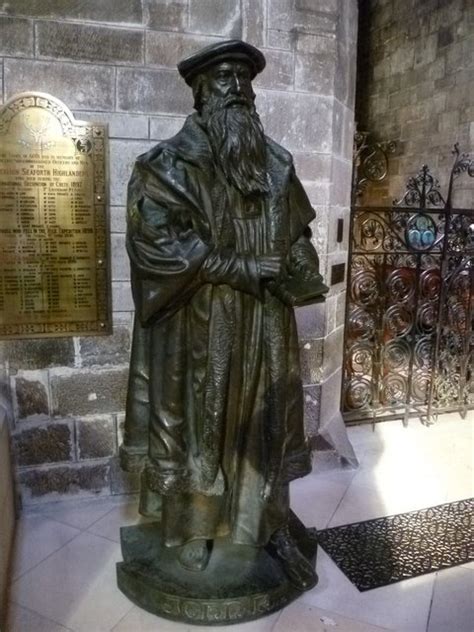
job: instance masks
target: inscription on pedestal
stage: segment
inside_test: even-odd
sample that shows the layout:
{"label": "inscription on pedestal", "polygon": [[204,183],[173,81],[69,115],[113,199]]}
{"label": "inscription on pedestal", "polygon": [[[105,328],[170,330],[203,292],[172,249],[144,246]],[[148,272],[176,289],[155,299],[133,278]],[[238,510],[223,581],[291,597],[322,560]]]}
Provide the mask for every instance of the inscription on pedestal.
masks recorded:
{"label": "inscription on pedestal", "polygon": [[0,110],[0,338],[103,334],[111,332],[106,197],[106,126],[99,124],[76,121],[67,107],[54,97],[39,93],[26,93],[13,98]]}
{"label": "inscription on pedestal", "polygon": [[[291,584],[280,563],[268,550],[235,545],[225,538],[214,540],[213,556],[205,570],[198,573],[178,567],[173,549],[163,546],[160,523],[149,523],[121,528],[121,544],[124,561],[117,564],[117,579],[119,588],[137,605],[161,617],[197,625],[222,625],[250,621],[279,610],[301,595],[300,591]],[[316,562],[317,544],[314,530],[305,528],[295,515],[291,513],[290,522],[291,533],[298,543],[298,547],[312,565]]]}

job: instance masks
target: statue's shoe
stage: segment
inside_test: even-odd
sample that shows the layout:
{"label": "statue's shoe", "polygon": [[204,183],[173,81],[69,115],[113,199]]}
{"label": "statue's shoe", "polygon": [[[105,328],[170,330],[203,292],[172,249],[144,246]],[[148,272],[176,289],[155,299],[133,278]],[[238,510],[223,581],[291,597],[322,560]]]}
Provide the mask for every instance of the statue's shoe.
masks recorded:
{"label": "statue's shoe", "polygon": [[277,531],[272,535],[271,542],[286,574],[292,585],[300,591],[306,591],[314,587],[318,582],[318,576],[312,565],[304,555],[300,551],[293,538],[289,533],[288,526]]}
{"label": "statue's shoe", "polygon": [[193,571],[203,571],[207,567],[210,556],[210,550],[206,540],[199,539],[191,541],[179,547],[178,554],[178,559],[181,565],[188,570]]}

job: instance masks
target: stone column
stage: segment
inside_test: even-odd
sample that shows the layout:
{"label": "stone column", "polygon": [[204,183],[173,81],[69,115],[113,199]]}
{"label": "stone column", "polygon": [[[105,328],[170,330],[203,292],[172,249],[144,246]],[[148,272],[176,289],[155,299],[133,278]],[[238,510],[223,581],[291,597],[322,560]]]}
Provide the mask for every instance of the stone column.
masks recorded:
{"label": "stone column", "polygon": [[244,1],[242,31],[243,38],[263,49],[267,59],[267,68],[258,78],[257,106],[268,134],[292,152],[297,170],[317,214],[313,227],[314,242],[320,255],[322,273],[330,289],[326,304],[297,309],[306,407],[306,429],[318,454],[315,467],[328,467],[345,463],[355,464],[356,460],[340,412],[341,372],[345,311],[345,289],[348,249],[356,63],[357,5],[356,0],[260,0],[256,2]]}

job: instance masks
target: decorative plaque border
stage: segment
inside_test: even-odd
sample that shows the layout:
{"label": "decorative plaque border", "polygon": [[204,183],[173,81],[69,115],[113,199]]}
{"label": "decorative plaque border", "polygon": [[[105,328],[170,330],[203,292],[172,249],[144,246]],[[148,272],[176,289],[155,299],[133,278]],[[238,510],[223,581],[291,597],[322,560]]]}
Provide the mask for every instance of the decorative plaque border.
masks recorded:
{"label": "decorative plaque border", "polygon": [[[112,333],[111,279],[108,199],[108,124],[76,120],[69,108],[56,97],[40,92],[27,92],[12,96],[0,110],[0,235],[10,247],[0,250],[0,339],[53,337],[83,335],[103,335]],[[59,174],[61,170],[47,169],[49,157],[54,158],[53,145],[64,146],[63,139],[70,139],[72,147],[67,143],[70,161],[76,160],[78,168],[75,178],[68,180],[66,175],[62,186],[66,193],[58,194],[51,175],[42,178],[41,187],[30,183],[30,201],[36,193],[37,203],[21,203],[22,186],[27,187],[23,177],[13,186],[17,173],[25,173],[22,164],[35,173],[31,166],[38,166],[36,173]],[[13,124],[25,132],[21,138],[14,138],[23,154],[11,154],[12,140],[7,141],[7,135]],[[62,218],[69,212],[70,223],[60,223],[56,210],[52,209],[60,198],[56,195],[62,195],[64,207]],[[61,127],[54,125],[57,133],[48,135],[48,125],[36,122],[42,117],[46,121],[51,120],[42,111],[52,114]],[[69,261],[72,271],[69,277],[74,278],[62,293],[66,276],[62,261]],[[67,235],[89,232],[80,244],[67,243]],[[83,293],[82,299],[72,296],[68,309],[64,308],[66,297],[71,294],[71,290]],[[7,267],[16,264],[18,279],[12,272],[7,279]],[[62,238],[62,257],[57,255],[57,235]],[[89,228],[74,228],[74,217],[78,224]],[[22,306],[16,315],[12,304]],[[42,242],[51,244],[46,250],[41,247]],[[34,156],[40,157],[39,165],[34,164]],[[72,187],[83,187],[77,195]],[[80,173],[87,173],[88,177],[81,180]],[[84,256],[76,256],[82,246]],[[47,189],[49,206],[44,202]],[[52,300],[50,286],[55,288]],[[33,285],[31,279],[34,273],[36,281]],[[65,174],[75,173],[64,168]],[[87,274],[92,282],[87,286]],[[28,224],[33,216],[35,224]],[[56,253],[47,255],[55,247]],[[22,277],[30,279],[30,286]],[[20,155],[19,164],[14,159]],[[27,299],[28,293],[36,295]],[[43,227],[37,218],[43,219]],[[14,259],[18,251],[18,263]],[[83,290],[76,290],[82,284]],[[34,309],[27,308],[34,303]],[[81,266],[76,260],[82,259]],[[31,117],[26,113],[31,109]]]}

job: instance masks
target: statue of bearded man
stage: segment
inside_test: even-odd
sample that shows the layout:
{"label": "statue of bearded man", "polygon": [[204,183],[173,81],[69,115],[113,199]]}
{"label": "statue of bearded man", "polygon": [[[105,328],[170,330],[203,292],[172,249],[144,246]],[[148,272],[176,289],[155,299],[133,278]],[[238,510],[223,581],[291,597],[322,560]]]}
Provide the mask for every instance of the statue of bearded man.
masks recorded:
{"label": "statue of bearded man", "polygon": [[318,258],[309,238],[314,212],[295,173],[291,154],[266,136],[256,110],[251,80],[266,66],[262,53],[244,42],[233,40],[212,45],[178,64],[178,70],[193,91],[196,112],[188,117],[181,131],[138,158],[128,188],[128,225],[127,248],[131,263],[133,294],[136,312],[124,439],[120,454],[124,469],[143,468],[140,512],[160,516],[162,541],[174,549],[178,563],[188,570],[204,571],[212,555],[214,541],[221,537],[233,545],[273,546],[291,582],[301,591],[314,586],[318,576],[289,531],[289,482],[310,472],[310,454],[303,427],[303,403],[293,305],[318,301],[327,289],[320,280]]}

